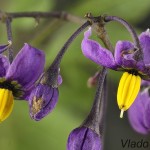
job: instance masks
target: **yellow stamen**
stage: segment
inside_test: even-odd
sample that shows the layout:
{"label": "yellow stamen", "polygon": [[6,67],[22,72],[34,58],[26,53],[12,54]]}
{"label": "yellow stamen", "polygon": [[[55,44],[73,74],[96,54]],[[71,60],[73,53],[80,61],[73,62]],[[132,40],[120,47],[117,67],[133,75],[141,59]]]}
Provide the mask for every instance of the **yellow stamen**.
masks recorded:
{"label": "yellow stamen", "polygon": [[125,72],[121,78],[118,89],[117,98],[118,105],[120,110],[121,108],[120,118],[124,117],[123,116],[123,112],[127,110],[132,104],[136,98],[140,89],[141,81],[141,79],[139,75],[129,74],[131,73]]}
{"label": "yellow stamen", "polygon": [[11,91],[7,89],[0,89],[0,122],[4,121],[10,114],[12,111],[13,105],[14,99],[13,101],[13,96],[12,91]]}

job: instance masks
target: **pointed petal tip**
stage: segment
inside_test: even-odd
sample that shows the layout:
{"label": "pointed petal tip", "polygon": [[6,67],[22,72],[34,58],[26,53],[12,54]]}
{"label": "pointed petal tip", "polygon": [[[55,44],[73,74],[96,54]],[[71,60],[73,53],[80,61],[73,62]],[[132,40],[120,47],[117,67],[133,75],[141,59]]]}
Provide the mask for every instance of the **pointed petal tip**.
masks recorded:
{"label": "pointed petal tip", "polygon": [[24,43],[24,45],[22,49],[24,48],[33,49],[40,52],[43,56],[44,55],[45,58],[45,54],[43,50],[38,49],[31,45],[27,43]]}
{"label": "pointed petal tip", "polygon": [[149,33],[150,31],[149,27],[146,31],[147,32]]}
{"label": "pointed petal tip", "polygon": [[150,29],[148,27],[148,29],[140,34],[139,37],[140,39],[142,36],[146,36],[150,37]]}
{"label": "pointed petal tip", "polygon": [[84,38],[87,39],[92,35],[92,28],[90,26],[88,30],[84,32]]}
{"label": "pointed petal tip", "polygon": [[85,56],[86,57],[99,65],[104,66],[108,68],[110,68],[114,70],[115,70],[119,67],[118,66],[115,61],[114,58],[113,54],[108,49],[104,48],[96,41],[90,39],[89,37],[91,36],[92,32],[92,28],[90,27],[84,34],[84,39],[82,41],[81,46],[82,52]]}

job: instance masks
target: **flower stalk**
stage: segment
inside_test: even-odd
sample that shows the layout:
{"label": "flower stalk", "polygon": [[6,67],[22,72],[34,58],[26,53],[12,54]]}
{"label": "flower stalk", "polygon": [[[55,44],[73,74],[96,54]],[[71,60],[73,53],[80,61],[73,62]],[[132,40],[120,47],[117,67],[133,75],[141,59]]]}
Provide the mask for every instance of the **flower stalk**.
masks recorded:
{"label": "flower stalk", "polygon": [[137,58],[135,59],[140,60],[144,59],[143,58],[143,53],[140,43],[139,39],[134,29],[133,28],[128,22],[121,18],[116,16],[105,16],[104,18],[105,22],[114,21],[116,21],[122,24],[123,25],[124,25],[131,35],[135,46],[135,50],[137,50],[137,56],[136,54]]}
{"label": "flower stalk", "polygon": [[42,78],[41,83],[43,83],[48,82],[46,83],[54,87],[58,87],[57,81],[59,72],[59,69],[60,63],[65,53],[70,45],[73,41],[84,29],[90,25],[90,22],[88,21],[86,22],[75,31],[70,37],[64,45],[60,50],[54,60],[52,64],[50,65],[48,69],[44,74]]}
{"label": "flower stalk", "polygon": [[106,21],[105,23],[104,18],[104,16],[102,16],[94,17],[91,13],[87,13],[85,17],[90,21],[92,25],[92,29],[93,29],[95,30],[98,37],[99,38],[101,39],[104,44],[106,48],[113,52],[114,52],[114,49],[109,39],[109,37],[105,28]]}
{"label": "flower stalk", "polygon": [[24,17],[29,18],[33,18],[37,19],[42,18],[50,18],[52,17],[68,21],[73,22],[78,24],[82,24],[86,22],[86,19],[79,17],[63,11],[61,13],[61,11],[45,12],[40,12],[37,11],[33,12],[0,12],[0,20],[4,20],[2,19],[6,17],[6,16],[11,19],[14,20],[12,19],[26,18]]}
{"label": "flower stalk", "polygon": [[[90,149],[97,150],[102,150],[103,145],[102,142],[102,138],[100,128],[100,121],[102,121],[102,117],[104,112],[102,108],[104,99],[103,98],[102,96],[103,92],[103,87],[105,78],[107,73],[107,69],[104,67],[103,67],[101,72],[99,72],[99,78],[96,92],[94,101],[90,112],[86,119],[81,125],[81,126],[75,129],[70,133],[67,144],[67,150],[92,150]],[[100,108],[102,109],[99,109]]]}
{"label": "flower stalk", "polygon": [[[6,18],[5,22],[6,24],[6,28],[7,32],[8,42],[11,43],[12,43],[12,34],[11,23],[11,19],[10,18]],[[11,64],[13,60],[13,49],[12,44],[10,44],[9,48],[8,49],[8,57]]]}
{"label": "flower stalk", "polygon": [[99,128],[100,120],[102,120],[102,116],[104,115],[103,112],[104,112],[103,109],[100,109],[104,102],[105,101],[102,96],[103,95],[103,91],[104,81],[107,73],[107,69],[104,67],[103,66],[101,73],[100,71],[99,76],[97,88],[94,101],[90,112],[86,119],[85,120],[82,125],[90,128],[96,132],[98,135],[99,133]]}
{"label": "flower stalk", "polygon": [[103,91],[101,103],[99,107],[99,110],[103,113],[100,113],[100,120],[99,129],[100,133],[103,138],[102,140],[104,141],[104,137],[105,127],[105,122],[106,112],[107,106],[106,108],[107,104],[107,74],[104,81]]}

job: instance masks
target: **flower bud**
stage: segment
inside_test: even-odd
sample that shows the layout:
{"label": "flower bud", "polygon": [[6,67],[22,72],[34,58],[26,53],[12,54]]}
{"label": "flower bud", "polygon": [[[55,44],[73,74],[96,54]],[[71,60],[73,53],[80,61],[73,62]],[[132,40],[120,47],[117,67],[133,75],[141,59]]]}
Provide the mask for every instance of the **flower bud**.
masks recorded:
{"label": "flower bud", "polygon": [[87,85],[89,88],[93,87],[97,84],[99,75],[99,72],[97,72],[93,75],[95,76],[92,76],[88,79],[87,84]]}
{"label": "flower bud", "polygon": [[99,135],[91,129],[86,127],[81,127],[74,129],[70,134],[68,140],[67,146],[67,150],[101,150],[101,140]]}
{"label": "flower bud", "polygon": [[29,98],[30,115],[32,119],[36,120],[37,121],[41,120],[44,117],[50,113],[55,107],[57,103],[59,94],[58,89],[59,88],[53,88],[47,85],[39,84],[38,84],[32,92]]}

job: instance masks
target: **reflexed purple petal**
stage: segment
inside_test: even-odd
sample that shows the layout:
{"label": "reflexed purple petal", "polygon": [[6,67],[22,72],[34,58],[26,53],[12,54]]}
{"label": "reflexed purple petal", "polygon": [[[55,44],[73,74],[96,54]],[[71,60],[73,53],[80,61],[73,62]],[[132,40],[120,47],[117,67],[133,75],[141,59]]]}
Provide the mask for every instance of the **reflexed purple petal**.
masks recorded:
{"label": "reflexed purple petal", "polygon": [[143,52],[144,56],[144,62],[147,66],[149,64],[150,66],[150,56],[149,58],[150,54],[150,32],[148,29],[147,31],[140,34],[139,38]]}
{"label": "reflexed purple petal", "polygon": [[69,136],[67,144],[67,150],[101,150],[102,145],[101,144],[101,140],[99,136],[99,135],[89,128],[83,127],[79,127],[81,128],[77,128],[72,131]]}
{"label": "reflexed purple petal", "polygon": [[4,77],[5,76],[10,64],[8,58],[6,56],[2,55],[0,55],[0,77]]}
{"label": "reflexed purple petal", "polygon": [[37,85],[33,91],[32,91],[30,96],[29,99],[30,114],[31,118],[37,121],[41,120],[44,117],[50,113],[55,107],[57,103],[58,99],[58,94],[59,96],[58,90],[57,88],[53,88],[46,85],[38,84],[40,85]]}
{"label": "reflexed purple petal", "polygon": [[[147,103],[150,103],[150,97],[149,97],[147,89],[143,90],[145,91],[139,93],[138,96],[133,104],[128,111],[128,115],[130,123],[134,130],[142,134],[147,134],[149,132],[150,128],[150,125],[148,130],[148,127],[146,123],[145,119],[148,119],[145,117],[147,112],[146,111]],[[149,120],[150,119],[146,120],[149,121]]]}
{"label": "reflexed purple petal", "polygon": [[44,55],[43,51],[37,49],[27,44],[25,44],[23,48],[21,50],[17,55],[16,57],[10,66],[10,67],[7,73],[6,78],[8,79],[17,80],[24,88],[28,88],[33,84],[34,84],[37,79],[38,79],[42,72],[44,68],[45,59],[45,55]]}
{"label": "reflexed purple petal", "polygon": [[111,52],[108,50],[104,48],[97,42],[93,40],[89,39],[88,39],[91,35],[91,27],[89,30],[85,32],[84,37],[83,41],[82,39],[82,43],[81,45],[83,54],[88,58],[98,64],[104,66],[108,68],[115,69],[117,69],[117,66],[114,60],[114,58]]}
{"label": "reflexed purple petal", "polygon": [[134,48],[133,44],[127,41],[119,41],[116,43],[115,52],[115,60],[118,65],[123,67],[126,68],[136,68],[136,62],[133,57],[134,55]]}

